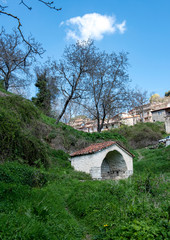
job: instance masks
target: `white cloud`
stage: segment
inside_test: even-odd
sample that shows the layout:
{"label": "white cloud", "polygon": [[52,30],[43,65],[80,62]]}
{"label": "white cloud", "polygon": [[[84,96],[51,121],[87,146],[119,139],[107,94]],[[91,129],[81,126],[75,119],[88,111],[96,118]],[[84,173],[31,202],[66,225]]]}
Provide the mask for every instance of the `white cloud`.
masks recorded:
{"label": "white cloud", "polygon": [[82,17],[78,16],[78,17],[71,18],[65,22],[61,22],[60,26],[66,25],[68,28],[66,29],[67,39],[71,38],[77,40],[86,40],[90,38],[93,39],[97,40],[101,40],[104,36],[104,34],[113,34],[117,31],[121,32],[119,33],[124,33],[125,29],[126,21],[123,21],[123,22],[119,24],[116,22],[116,18],[113,16],[102,15],[97,13],[92,13],[90,14],[86,14]]}
{"label": "white cloud", "polygon": [[119,30],[122,35],[124,33],[126,29],[125,24],[126,26],[126,21],[124,21],[120,24],[116,24],[116,26]]}

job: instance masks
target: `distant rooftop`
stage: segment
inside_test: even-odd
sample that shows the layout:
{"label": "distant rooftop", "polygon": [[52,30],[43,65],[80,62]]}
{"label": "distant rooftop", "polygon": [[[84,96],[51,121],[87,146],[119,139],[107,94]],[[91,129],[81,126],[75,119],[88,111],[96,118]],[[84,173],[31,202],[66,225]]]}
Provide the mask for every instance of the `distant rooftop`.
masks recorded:
{"label": "distant rooftop", "polygon": [[151,112],[161,111],[162,110],[166,110],[170,109],[170,105],[169,107],[166,107],[153,110]]}

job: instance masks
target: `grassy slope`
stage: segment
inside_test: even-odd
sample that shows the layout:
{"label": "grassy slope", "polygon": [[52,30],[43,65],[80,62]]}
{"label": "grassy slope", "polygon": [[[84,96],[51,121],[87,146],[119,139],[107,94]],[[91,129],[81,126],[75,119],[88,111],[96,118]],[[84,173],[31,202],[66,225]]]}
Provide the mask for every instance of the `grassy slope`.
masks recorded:
{"label": "grassy slope", "polygon": [[[64,239],[84,239],[88,235],[92,239],[168,239],[168,224],[169,214],[168,193],[169,185],[168,181],[169,171],[168,166],[170,148],[159,150],[141,150],[145,159],[135,163],[134,176],[126,180],[116,181],[92,181],[88,175],[74,171],[66,160],[67,156],[52,149],[51,156],[53,159],[53,168],[46,170],[29,167],[25,167],[17,163],[5,163],[0,169],[0,175],[4,177],[0,182],[0,239]],[[161,165],[158,157],[161,153],[162,164]],[[150,164],[154,159],[154,167]],[[22,176],[21,172],[25,173]]]}
{"label": "grassy slope", "polygon": [[[57,151],[50,148],[49,144],[52,144],[52,140],[63,137],[65,144],[64,148],[68,148],[73,145],[73,141],[78,142],[81,138],[81,142],[87,143],[111,139],[121,140],[126,146],[127,140],[116,133],[110,132],[99,134],[88,134],[79,132],[62,124],[56,128],[54,119],[51,119],[43,115],[28,102],[21,102],[22,99],[17,97],[11,98],[0,98],[0,116],[1,126],[0,131],[2,156],[1,157],[0,174],[0,239],[51,239],[66,239],[70,240],[83,239],[101,239],[168,239],[168,222],[169,216],[168,193],[169,162],[170,158],[170,147],[156,150],[144,149],[138,151],[144,158],[134,163],[134,176],[126,180],[116,181],[92,181],[87,174],[76,172],[72,169],[68,160],[68,155],[61,150]],[[4,151],[8,145],[10,151]],[[37,155],[33,152],[38,149]],[[29,148],[24,149],[29,143]],[[31,167],[25,164],[29,164],[33,167]],[[50,166],[45,169],[44,166]]]}

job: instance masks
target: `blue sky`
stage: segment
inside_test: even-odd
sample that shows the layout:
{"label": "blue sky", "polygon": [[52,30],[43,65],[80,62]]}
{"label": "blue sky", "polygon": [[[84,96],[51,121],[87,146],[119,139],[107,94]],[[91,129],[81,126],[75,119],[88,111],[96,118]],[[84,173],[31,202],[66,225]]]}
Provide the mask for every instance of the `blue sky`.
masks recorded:
{"label": "blue sky", "polygon": [[[93,37],[97,47],[108,52],[118,52],[123,50],[129,53],[129,76],[132,81],[131,86],[137,85],[140,89],[160,94],[162,97],[166,91],[170,90],[170,0],[107,0],[103,1],[95,0],[58,0],[54,2],[57,7],[62,7],[62,11],[58,12],[49,9],[36,0],[24,0],[33,7],[31,11],[27,10],[23,5],[19,5],[20,0],[7,0],[8,7],[8,11],[20,17],[23,25],[22,29],[26,36],[32,33],[36,40],[41,42],[46,51],[43,61],[49,56],[59,60],[63,52],[65,45],[73,42],[77,39],[85,39],[88,37]],[[5,27],[9,31],[17,25],[14,19],[0,15],[0,25]],[[0,2],[5,2],[5,0],[0,0]]]}

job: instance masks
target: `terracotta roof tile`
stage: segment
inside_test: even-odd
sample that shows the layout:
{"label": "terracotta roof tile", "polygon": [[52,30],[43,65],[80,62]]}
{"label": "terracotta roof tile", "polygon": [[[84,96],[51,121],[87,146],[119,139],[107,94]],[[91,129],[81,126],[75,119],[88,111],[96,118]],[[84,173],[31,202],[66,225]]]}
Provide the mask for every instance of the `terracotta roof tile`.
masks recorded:
{"label": "terracotta roof tile", "polygon": [[153,110],[150,112],[154,112],[162,110],[170,109],[170,107],[163,107],[165,108],[161,108]]}
{"label": "terracotta roof tile", "polygon": [[98,151],[102,150],[116,143],[117,142],[111,141],[106,141],[108,142],[98,143],[91,145],[90,146],[75,152],[69,155],[72,156],[70,157],[76,156],[88,154],[94,153]]}
{"label": "terracotta roof tile", "polygon": [[106,142],[98,143],[90,145],[90,146],[75,152],[69,155],[71,156],[71,157],[83,155],[91,154],[105,149],[115,144],[118,145],[119,145],[120,148],[122,148],[129,154],[133,157],[135,156],[132,154],[125,148],[120,144],[118,142],[112,141],[108,141]]}

